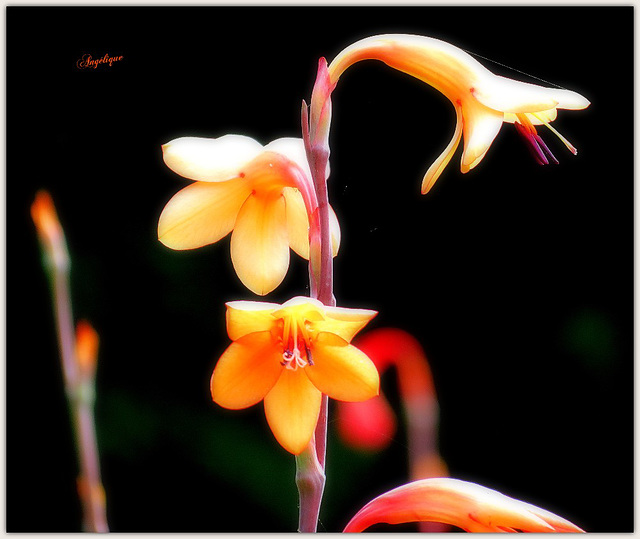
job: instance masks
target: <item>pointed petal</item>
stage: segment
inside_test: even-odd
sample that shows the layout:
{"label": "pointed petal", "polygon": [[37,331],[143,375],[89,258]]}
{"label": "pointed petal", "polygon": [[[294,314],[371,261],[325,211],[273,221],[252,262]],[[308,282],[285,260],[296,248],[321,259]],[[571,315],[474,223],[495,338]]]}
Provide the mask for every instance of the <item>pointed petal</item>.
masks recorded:
{"label": "pointed petal", "polygon": [[298,190],[293,188],[284,188],[283,193],[286,205],[286,220],[290,247],[299,255],[308,260],[309,258],[309,220],[302,196]]}
{"label": "pointed petal", "polygon": [[363,507],[351,520],[347,525],[343,532],[359,532],[376,523],[383,523],[395,524],[420,521],[439,522],[453,525],[470,532],[495,532],[520,530],[528,532],[583,531],[577,526],[551,513],[476,484],[449,478],[431,478],[412,482],[387,492],[376,498]]}
{"label": "pointed petal", "polygon": [[563,89],[553,89],[554,97],[558,102],[557,108],[571,110],[580,110],[586,108],[590,105],[590,101],[580,94],[574,91]]}
{"label": "pointed petal", "polygon": [[283,369],[281,364],[282,354],[276,346],[272,336],[269,332],[251,333],[234,342],[227,348],[218,361],[214,370],[211,380],[210,387],[213,400],[221,406],[231,409],[239,409],[251,406],[262,400],[275,384]]}
{"label": "pointed petal", "polygon": [[158,222],[158,236],[160,241],[170,248],[179,250],[196,248],[213,243],[224,237],[232,230],[241,207],[251,192],[243,178],[226,182],[216,183],[196,182],[184,188],[173,196],[163,210]]}
{"label": "pointed petal", "polygon": [[549,88],[529,83],[514,80],[500,76],[494,75],[485,78],[482,83],[475,86],[472,93],[482,104],[497,111],[517,113],[544,111],[553,108],[572,109],[574,110],[586,108],[591,103],[585,98],[576,92],[563,89]]}
{"label": "pointed petal", "polygon": [[530,112],[555,108],[559,102],[554,97],[551,89],[532,84],[526,83],[491,74],[473,88],[472,95],[483,105],[496,111],[505,112]]}
{"label": "pointed petal", "polygon": [[305,369],[290,370],[283,369],[282,374],[273,388],[264,399],[265,413],[269,425],[278,442],[290,453],[297,454],[303,451],[308,444],[313,434],[318,419],[322,396],[305,375]]}
{"label": "pointed petal", "polygon": [[280,309],[280,305],[273,303],[249,301],[234,301],[225,303],[227,307],[226,316],[227,331],[231,340],[236,340],[251,333],[266,331],[273,331],[276,321],[272,314],[275,310]]}
{"label": "pointed petal", "polygon": [[482,159],[502,126],[503,120],[503,114],[481,106],[470,106],[464,106],[462,111],[463,117],[463,126],[464,148],[461,163],[461,170],[464,174],[476,166]]}
{"label": "pointed petal", "polygon": [[377,395],[379,391],[379,377],[377,369],[371,360],[362,352],[354,346],[340,344],[340,338],[324,333],[319,335],[313,346],[312,353],[313,364],[305,368],[308,377],[319,390],[334,399],[354,402],[366,400]]}
{"label": "pointed petal", "polygon": [[459,144],[462,134],[462,128],[463,124],[461,107],[455,105],[456,115],[456,128],[452,139],[449,144],[442,153],[430,167],[424,176],[421,189],[421,194],[427,194],[451,159]]}
{"label": "pointed petal", "polygon": [[259,295],[265,295],[277,287],[285,277],[289,264],[289,244],[286,223],[285,202],[283,196],[259,196],[253,194],[247,198],[239,213],[231,239],[231,256],[234,267],[240,279],[250,290]]}
{"label": "pointed petal", "polygon": [[336,307],[324,307],[325,313],[325,319],[314,324],[314,330],[319,333],[326,332],[339,336],[348,344],[356,334],[371,320],[377,315],[377,311],[365,309],[355,309]]}
{"label": "pointed petal", "polygon": [[252,138],[241,135],[227,135],[217,138],[185,137],[176,139],[162,146],[164,161],[173,171],[187,178],[200,181],[212,182],[225,181],[240,176],[245,165],[262,152],[262,146]]}

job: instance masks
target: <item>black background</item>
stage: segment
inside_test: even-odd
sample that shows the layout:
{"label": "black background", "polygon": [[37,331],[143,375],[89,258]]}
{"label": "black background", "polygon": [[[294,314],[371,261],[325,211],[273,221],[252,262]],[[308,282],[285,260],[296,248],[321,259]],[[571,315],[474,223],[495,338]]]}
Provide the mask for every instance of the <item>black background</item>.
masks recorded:
{"label": "black background", "polygon": [[[556,512],[591,532],[629,532],[633,527],[633,7],[236,7],[7,7],[6,362],[6,524],[8,532],[80,531],[80,510],[75,491],[76,463],[61,380],[50,300],[29,209],[37,189],[46,188],[54,197],[72,254],[74,315],[90,319],[101,335],[96,411],[110,526],[113,531],[294,531],[298,520],[293,458],[273,440],[260,406],[235,413],[212,404],[207,384],[216,359],[227,345],[223,301],[256,298],[240,284],[229,261],[229,240],[189,252],[170,251],[156,240],[157,219],[164,205],[186,182],[163,166],[160,144],[181,136],[250,135],[264,144],[281,136],[299,136],[300,102],[309,98],[319,56],[330,59],[351,42],[376,33],[415,33],[441,38],[492,60],[482,62],[497,73],[535,83],[525,73],[584,94],[593,104],[585,111],[561,111],[554,125],[580,149],[575,158],[543,127],[540,132],[561,162],[559,166],[538,167],[512,126],[505,125],[481,164],[464,176],[459,171],[459,151],[427,197],[419,194],[422,175],[453,134],[455,115],[449,102],[430,87],[374,61],[355,65],[342,77],[333,98],[331,201],[341,222],[343,241],[335,266],[338,304],[381,311],[370,327],[399,326],[418,336],[430,357],[441,409],[440,449],[453,477],[473,481]],[[361,455],[340,444],[330,423],[326,495],[319,530],[335,532],[369,499],[406,481],[406,441],[402,428],[388,450],[378,455]],[[294,254],[286,282],[266,299],[278,302],[306,292],[306,264]],[[84,54],[101,55],[124,56],[116,65],[80,70],[75,63]],[[392,377],[384,377],[383,386],[397,406]]]}

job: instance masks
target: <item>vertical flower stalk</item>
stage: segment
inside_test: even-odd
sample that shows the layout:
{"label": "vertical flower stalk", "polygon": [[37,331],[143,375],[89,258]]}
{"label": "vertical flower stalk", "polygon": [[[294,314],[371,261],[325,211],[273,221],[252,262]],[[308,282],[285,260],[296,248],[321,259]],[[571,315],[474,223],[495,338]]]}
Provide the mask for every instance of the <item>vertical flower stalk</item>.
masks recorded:
{"label": "vertical flower stalk", "polygon": [[80,322],[74,332],[69,280],[70,262],[65,236],[50,195],[45,191],[39,191],[31,207],[31,212],[43,254],[43,264],[50,281],[63,376],[77,447],[80,471],[77,486],[83,509],[83,529],[89,532],[108,532],[104,489],[101,481],[93,409],[95,397],[95,376],[97,359],[98,335],[87,322]]}
{"label": "vertical flower stalk", "polygon": [[88,321],[80,320],[76,327],[76,354],[79,376],[78,393],[74,409],[76,433],[80,465],[80,474],[78,478],[78,491],[83,507],[83,526],[86,531],[99,532],[109,532],[106,517],[106,499],[104,490],[101,480],[94,416],[95,390],[95,378],[97,363],[99,339],[98,334]]}
{"label": "vertical flower stalk", "polygon": [[[302,132],[307,158],[310,168],[318,206],[316,211],[309,219],[310,227],[309,231],[310,249],[309,265],[311,296],[327,306],[336,306],[336,301],[333,292],[333,262],[327,182],[330,150],[328,141],[331,115],[331,107],[330,94],[335,86],[330,83],[326,59],[321,58],[319,62],[317,76],[312,93],[310,111],[304,100],[302,106]],[[299,532],[316,532],[326,477],[325,468],[328,413],[328,396],[323,394],[320,412],[315,432],[308,446],[296,459],[296,481],[300,498]]]}
{"label": "vertical flower stalk", "polygon": [[317,219],[311,218],[310,226],[316,225],[317,229],[310,228],[311,255],[310,260],[310,269],[317,282],[316,296],[323,304],[334,307],[336,303],[333,294],[333,263],[331,247],[330,222],[327,182],[330,150],[329,143],[329,134],[331,118],[331,104],[330,95],[336,85],[330,82],[326,59],[322,58],[319,61],[317,76],[312,93],[310,111],[304,101],[302,109],[302,123],[303,139],[315,189],[318,207],[317,212]]}

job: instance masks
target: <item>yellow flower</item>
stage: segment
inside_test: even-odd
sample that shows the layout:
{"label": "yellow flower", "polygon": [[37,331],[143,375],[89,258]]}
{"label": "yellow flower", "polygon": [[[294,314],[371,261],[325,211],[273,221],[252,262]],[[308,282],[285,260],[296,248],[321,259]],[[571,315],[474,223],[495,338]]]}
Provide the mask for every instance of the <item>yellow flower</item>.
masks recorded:
{"label": "yellow flower", "polygon": [[[158,221],[158,239],[169,248],[180,250],[198,248],[218,241],[231,232],[231,256],[234,267],[242,283],[257,294],[264,295],[276,288],[285,277],[289,264],[289,247],[304,258],[309,259],[309,216],[316,219],[317,204],[302,139],[280,138],[264,146],[249,137],[238,135],[226,135],[216,139],[189,137],[178,138],[163,146],[164,162],[175,172],[196,182],[182,189],[167,203]],[[337,252],[340,240],[340,229],[335,214],[330,211],[334,257]]]}
{"label": "yellow flower", "polygon": [[233,342],[222,355],[215,368],[211,380],[211,393],[214,401],[225,408],[240,409],[254,405],[264,399],[265,414],[269,425],[278,442],[291,453],[298,454],[305,449],[311,438],[317,422],[323,393],[334,399],[349,401],[361,401],[374,397],[379,392],[379,376],[374,364],[365,354],[349,343],[351,339],[378,313],[370,310],[329,307],[312,298],[296,297],[281,305],[272,303],[241,301],[227,303],[226,321],[228,334]]}
{"label": "yellow flower", "polygon": [[561,89],[547,88],[506,78],[492,73],[467,53],[451,44],[433,38],[415,35],[390,34],[369,37],[348,46],[329,64],[330,81],[335,84],[346,69],[356,62],[368,59],[377,59],[396,69],[411,75],[434,87],[445,95],[456,108],[457,124],[453,138],[448,146],[427,171],[422,182],[422,193],[428,192],[452,157],[461,139],[465,138],[460,170],[465,174],[481,161],[504,122],[515,123],[535,153],[538,163],[547,164],[549,159],[557,162],[536,131],[534,126],[544,124],[575,154],[577,150],[549,124],[557,116],[557,109],[584,109],[591,103],[577,92]]}
{"label": "yellow flower", "polygon": [[472,483],[450,478],[431,478],[412,482],[384,493],[368,503],[352,518],[343,531],[348,532],[359,532],[375,524],[382,523],[397,524],[411,522],[439,522],[449,524],[470,532],[483,532],[494,533],[519,531],[536,533],[545,532],[583,532],[580,528],[567,520],[541,508],[506,496],[494,490]]}

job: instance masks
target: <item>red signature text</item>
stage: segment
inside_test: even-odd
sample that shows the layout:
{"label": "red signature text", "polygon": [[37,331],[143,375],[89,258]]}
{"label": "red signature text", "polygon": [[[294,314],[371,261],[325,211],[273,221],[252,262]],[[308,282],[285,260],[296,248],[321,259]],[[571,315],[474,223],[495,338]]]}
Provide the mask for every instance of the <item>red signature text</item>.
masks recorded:
{"label": "red signature text", "polygon": [[124,56],[110,56],[106,54],[102,57],[98,58],[94,58],[89,54],[84,54],[76,63],[77,68],[82,69],[92,68],[96,69],[100,65],[107,65],[111,67],[115,63],[123,60]]}

